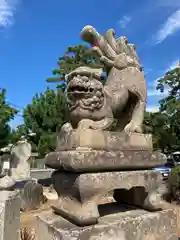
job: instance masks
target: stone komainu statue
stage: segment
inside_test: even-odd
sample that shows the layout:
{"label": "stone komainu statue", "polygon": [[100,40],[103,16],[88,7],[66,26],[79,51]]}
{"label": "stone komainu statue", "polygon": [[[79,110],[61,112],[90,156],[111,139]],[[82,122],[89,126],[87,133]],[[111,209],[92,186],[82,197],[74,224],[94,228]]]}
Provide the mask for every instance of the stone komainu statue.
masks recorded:
{"label": "stone komainu statue", "polygon": [[[153,152],[152,142],[152,138],[150,134],[141,134],[146,102],[146,84],[140,63],[136,53],[134,45],[128,44],[127,39],[123,37],[115,39],[113,30],[108,30],[102,37],[92,26],[86,26],[81,33],[82,39],[90,43],[99,55],[107,70],[107,75],[106,84],[102,84],[102,77],[103,69],[94,69],[87,67],[80,67],[69,73],[66,77],[67,84],[66,93],[71,119],[71,123],[66,123],[58,134],[57,139],[56,151],[48,154],[45,159],[46,166],[55,170],[52,175],[52,179],[53,185],[58,195],[58,199],[53,208],[54,212],[71,221],[78,226],[84,226],[93,225],[99,222],[100,214],[98,206],[103,196],[109,192],[114,192],[113,196],[116,201],[122,205],[129,205],[146,210],[147,215],[137,212],[137,218],[128,211],[128,223],[126,223],[127,214],[120,216],[117,223],[117,215],[110,225],[114,227],[118,225],[121,236],[122,230],[129,237],[126,232],[128,224],[132,222],[137,224],[142,223],[142,233],[140,237],[141,229],[134,231],[131,240],[136,234],[136,239],[144,239],[150,231],[144,227],[152,218],[157,219],[157,225],[162,215],[162,229],[164,229],[164,224],[167,215],[159,212],[155,214],[148,215],[148,211],[159,211],[163,209],[163,196],[166,192],[166,188],[162,188],[162,178],[161,174],[151,169],[163,165],[166,160],[159,152]],[[83,239],[89,239],[93,236],[97,237],[102,236],[102,231],[103,227],[99,227],[100,231],[97,235],[97,229],[94,225],[91,229],[88,227],[87,235],[77,235]],[[118,132],[111,128],[114,124],[115,118],[117,121]],[[116,231],[112,233],[110,238],[113,239],[117,237]],[[104,220],[100,220],[100,224],[103,222],[103,226],[108,227]],[[107,233],[104,238],[108,238]]]}
{"label": "stone komainu statue", "polygon": [[125,130],[127,132],[137,132],[141,134],[146,104],[146,84],[142,67],[136,53],[135,45],[129,44],[127,38],[123,37],[115,39],[113,30],[111,29],[107,31],[104,35],[99,34],[92,26],[86,26],[81,33],[81,38],[91,44],[93,48],[97,53],[108,70],[107,80],[104,86],[100,80],[103,72],[103,69],[92,69],[88,67],[79,67],[67,75],[66,79],[68,83],[66,93],[72,121],[72,124],[75,129],[78,126],[85,126],[89,128],[105,130],[112,126],[115,120],[117,120],[117,127],[119,131]]}

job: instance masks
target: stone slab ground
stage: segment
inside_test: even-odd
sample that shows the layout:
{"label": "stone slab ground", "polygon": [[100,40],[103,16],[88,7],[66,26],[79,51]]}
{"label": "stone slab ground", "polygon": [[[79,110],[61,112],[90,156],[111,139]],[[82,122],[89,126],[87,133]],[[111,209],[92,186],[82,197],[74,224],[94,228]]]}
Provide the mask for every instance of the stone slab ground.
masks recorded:
{"label": "stone slab ground", "polygon": [[143,210],[137,209],[130,209],[126,206],[122,207],[115,203],[102,205],[100,207],[101,217],[98,224],[92,226],[82,227],[78,227],[61,217],[57,215],[55,215],[50,211],[45,212],[37,217],[37,234],[38,240],[49,240],[54,239],[69,240],[73,239],[74,240],[107,240],[111,239],[116,240],[169,240],[173,237],[177,230],[177,219],[175,210],[169,209],[157,212],[151,213]]}
{"label": "stone slab ground", "polygon": [[[45,204],[38,210],[27,212],[21,213],[21,228],[27,228],[31,230],[32,228],[32,233],[37,232],[37,228],[39,229],[38,225],[36,220],[37,216],[45,216],[49,215],[52,216],[52,212],[51,205],[52,203],[53,205],[54,201],[47,201],[49,202]],[[167,202],[167,208],[172,208],[176,213],[177,211],[177,227],[174,231],[173,233],[175,237],[176,236],[180,236],[180,206],[178,206],[174,204],[168,204]],[[109,202],[112,202],[114,200],[111,198],[109,198],[109,201],[108,201],[107,198],[103,199],[102,200],[102,204]],[[154,240],[154,235],[150,235],[148,239],[146,236],[145,240]],[[103,219],[107,221],[110,216],[106,215]],[[57,223],[60,219],[60,216],[57,216],[56,221],[57,219]],[[41,238],[36,238],[33,240],[41,240]],[[48,234],[43,240],[47,238],[47,240],[48,240]],[[65,222],[67,221],[63,219],[64,223]],[[177,237],[174,239],[175,240],[177,240]],[[156,239],[155,237],[155,240],[159,240],[160,239]],[[167,239],[169,240],[173,240],[173,239]],[[63,239],[61,238],[56,238],[59,239]],[[96,238],[92,239],[95,240],[96,240]],[[99,239],[103,239],[103,240],[105,239],[101,238]],[[53,239],[51,238],[50,238],[51,240]],[[111,238],[107,239],[110,240],[110,239]],[[108,208],[107,211],[108,213]]]}

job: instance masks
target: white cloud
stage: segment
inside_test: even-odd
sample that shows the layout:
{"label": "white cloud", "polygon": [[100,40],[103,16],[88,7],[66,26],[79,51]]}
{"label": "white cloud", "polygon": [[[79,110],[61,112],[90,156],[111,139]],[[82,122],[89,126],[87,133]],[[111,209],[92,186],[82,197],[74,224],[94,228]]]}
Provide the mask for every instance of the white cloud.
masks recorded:
{"label": "white cloud", "polygon": [[179,30],[180,30],[180,9],[179,9],[169,16],[169,17],[166,21],[158,31],[155,36],[156,42],[156,44],[158,44],[162,42],[168,37],[175,33]]}
{"label": "white cloud", "polygon": [[146,111],[151,112],[158,112],[159,110],[159,106],[157,105],[153,105],[155,106],[150,106],[148,107],[147,105]]}
{"label": "white cloud", "polygon": [[17,4],[20,2],[17,0],[0,0],[0,27],[1,27],[5,28],[13,25],[14,21],[14,15],[17,9]]}
{"label": "white cloud", "polygon": [[123,16],[123,18],[118,21],[118,23],[121,27],[122,28],[126,28],[126,27],[129,23],[131,21],[131,17],[129,16],[125,16],[127,15]]}
{"label": "white cloud", "polygon": [[164,72],[165,73],[175,68],[176,68],[179,63],[179,59],[175,59],[177,60],[172,61],[169,65]]}

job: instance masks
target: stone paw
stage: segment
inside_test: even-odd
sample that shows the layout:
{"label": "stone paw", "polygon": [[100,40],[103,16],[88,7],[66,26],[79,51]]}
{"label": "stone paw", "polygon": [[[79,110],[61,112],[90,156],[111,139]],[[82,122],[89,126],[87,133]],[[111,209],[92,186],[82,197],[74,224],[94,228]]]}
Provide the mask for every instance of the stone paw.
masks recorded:
{"label": "stone paw", "polygon": [[130,122],[130,123],[126,125],[125,129],[124,129],[126,133],[136,132],[137,133],[142,133],[142,127],[133,123],[134,122]]}
{"label": "stone paw", "polygon": [[92,129],[94,124],[94,121],[89,119],[84,119],[80,121],[78,125],[78,129],[82,129],[80,130],[85,129]]}

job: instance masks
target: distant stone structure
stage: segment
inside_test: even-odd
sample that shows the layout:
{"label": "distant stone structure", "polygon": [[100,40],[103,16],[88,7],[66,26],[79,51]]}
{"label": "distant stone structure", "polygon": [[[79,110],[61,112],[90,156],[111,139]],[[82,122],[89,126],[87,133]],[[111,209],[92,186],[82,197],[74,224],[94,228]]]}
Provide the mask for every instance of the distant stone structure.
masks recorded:
{"label": "distant stone structure", "polygon": [[[19,193],[13,188],[15,184],[15,180],[10,177],[10,176],[2,174],[0,177],[0,240],[10,240],[8,239],[20,240],[20,200]],[[10,154],[11,145],[10,145],[5,148],[1,149],[1,151],[2,155],[6,154]],[[4,158],[1,163],[2,163],[0,171],[2,172],[3,162],[4,164]]]}
{"label": "distant stone structure", "polygon": [[[49,153],[46,157],[46,166],[56,170],[52,175],[53,185],[59,197],[57,203],[52,206],[55,213],[50,213],[39,216],[39,240],[46,238],[48,240],[57,237],[57,239],[92,239],[103,240],[107,239],[138,240],[152,239],[169,240],[177,226],[175,211],[169,209],[164,210],[163,192],[161,187],[162,181],[161,174],[153,171],[152,169],[165,163],[166,159],[163,154],[153,151],[151,134],[143,134],[143,122],[146,105],[146,83],[140,62],[136,54],[135,45],[129,44],[127,38],[121,37],[116,39],[114,31],[110,29],[103,35],[99,34],[92,26],[86,26],[81,33],[82,39],[90,43],[108,69],[108,75],[104,87],[101,81],[102,69],[92,69],[88,67],[79,67],[66,76],[67,85],[66,94],[71,118],[71,122],[64,125],[57,139],[57,148],[55,152]],[[108,210],[108,206],[98,206],[103,195],[114,190],[114,198],[117,203]],[[110,130],[116,120],[116,131]],[[124,204],[125,209],[121,208]]]}
{"label": "distant stone structure", "polygon": [[28,141],[24,139],[20,139],[15,145],[14,144],[11,150],[10,165],[10,175],[15,181],[20,180],[29,179],[30,177],[30,162],[29,162],[31,155],[31,144],[27,142]]}
{"label": "distant stone structure", "polygon": [[14,186],[17,181],[26,180],[30,179],[30,165],[28,161],[30,159],[31,153],[31,145],[24,139],[22,139],[19,141],[14,145],[10,145],[3,149],[2,151],[5,153],[9,153],[9,156],[10,168],[7,176],[2,175],[0,179],[0,190],[11,189],[13,189]]}
{"label": "distant stone structure", "polygon": [[9,157],[10,168],[9,169],[8,175],[2,175],[0,179],[0,191],[12,191],[9,193],[12,194],[11,192],[19,192],[18,196],[21,204],[20,208],[25,211],[34,209],[38,209],[40,206],[45,200],[44,196],[43,195],[43,187],[34,180],[31,178],[30,167],[30,161],[32,153],[31,152],[31,144],[27,142],[27,141],[23,135],[21,138],[16,144],[9,146],[5,149],[3,149],[4,152],[8,152],[10,156]]}
{"label": "distant stone structure", "polygon": [[0,149],[0,174],[6,174],[8,172],[9,168],[10,153],[12,145],[13,144],[9,144],[5,147]]}

